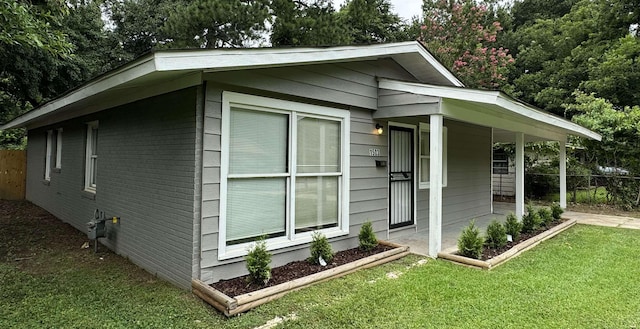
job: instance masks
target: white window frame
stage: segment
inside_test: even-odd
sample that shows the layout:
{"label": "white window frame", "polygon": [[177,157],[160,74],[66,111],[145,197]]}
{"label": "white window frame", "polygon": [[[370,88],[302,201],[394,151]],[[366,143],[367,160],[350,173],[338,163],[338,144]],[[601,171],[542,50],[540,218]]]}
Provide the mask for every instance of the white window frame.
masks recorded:
{"label": "white window frame", "polygon": [[266,240],[267,249],[272,250],[294,246],[308,243],[312,241],[312,232],[295,233],[295,178],[308,174],[297,174],[295,163],[296,156],[297,125],[295,120],[298,114],[341,122],[341,156],[338,201],[338,226],[320,230],[327,238],[349,235],[349,182],[350,162],[349,158],[350,132],[350,111],[344,110],[245,94],[224,91],[222,100],[220,189],[220,211],[218,237],[218,259],[222,260],[245,256],[252,242],[231,245],[227,245],[226,240],[227,187],[228,179],[234,176],[229,174],[230,120],[231,107],[246,108],[271,112],[288,113],[289,117],[288,155],[289,171],[286,175],[286,213],[285,236],[271,238]]}
{"label": "white window frame", "polygon": [[93,155],[93,142],[92,138],[93,138],[92,130],[98,130],[98,121],[86,122],[86,136],[85,159],[85,183],[84,190],[92,193],[96,193],[96,184],[91,182],[92,173],[97,169],[93,167],[93,159],[96,158],[96,167],[98,155]]}
{"label": "white window frame", "polygon": [[61,165],[62,145],[62,134],[63,130],[64,129],[61,128],[57,129],[56,144],[56,149],[55,168],[57,169],[61,169]]}
{"label": "white window frame", "polygon": [[[418,158],[418,180],[420,189],[430,189],[430,181],[421,181],[422,173],[422,161],[430,161],[430,156],[424,156],[421,154],[422,146],[424,142],[422,136],[423,132],[430,133],[430,127],[429,123],[425,123],[421,122],[419,129],[419,137],[418,135],[419,142],[417,160]],[[447,127],[443,127],[443,148],[442,152],[443,162],[442,169],[443,167],[442,180],[443,178],[442,186],[446,188],[448,181],[448,132]]]}
{"label": "white window frame", "polygon": [[51,159],[52,155],[53,135],[53,130],[49,130],[46,132],[45,151],[45,161],[44,180],[46,181],[50,181],[51,177]]}

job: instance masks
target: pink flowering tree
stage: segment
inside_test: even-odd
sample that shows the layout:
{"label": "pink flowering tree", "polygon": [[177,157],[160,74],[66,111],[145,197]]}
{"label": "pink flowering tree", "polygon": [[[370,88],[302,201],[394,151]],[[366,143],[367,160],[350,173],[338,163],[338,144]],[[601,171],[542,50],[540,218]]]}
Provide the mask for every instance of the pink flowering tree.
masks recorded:
{"label": "pink flowering tree", "polygon": [[423,0],[423,19],[420,29],[420,41],[431,51],[436,55],[441,62],[452,70],[469,87],[475,88],[494,89],[499,88],[507,82],[506,75],[514,61],[506,48],[496,46],[496,39],[498,34],[502,29],[501,24],[497,21],[487,25],[489,15],[487,7],[472,0]]}

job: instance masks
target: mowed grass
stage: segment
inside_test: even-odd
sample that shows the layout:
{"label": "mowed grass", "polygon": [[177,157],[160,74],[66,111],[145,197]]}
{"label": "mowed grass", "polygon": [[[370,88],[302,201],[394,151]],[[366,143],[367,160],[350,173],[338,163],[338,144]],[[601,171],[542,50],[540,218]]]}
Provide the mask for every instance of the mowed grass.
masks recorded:
{"label": "mowed grass", "polygon": [[[268,306],[283,309],[289,307],[288,311],[299,315],[299,319],[285,323],[287,328],[339,328],[344,327],[377,328],[636,328],[640,326],[640,231],[579,225],[491,271],[476,270],[439,260],[429,261],[424,266],[406,267],[416,262],[418,257],[408,257],[393,265],[354,274],[349,278],[310,288]],[[386,279],[386,273],[394,271],[404,273],[397,279]]]}
{"label": "mowed grass", "polygon": [[[575,199],[574,201],[573,191],[567,191],[567,200],[570,202],[574,202],[584,204],[605,204],[608,202],[607,197],[607,191],[605,187],[599,187],[595,188],[591,188],[587,190],[581,189],[576,191]],[[544,198],[548,201],[559,202],[559,192],[555,192],[548,195]]]}
{"label": "mowed grass", "polygon": [[0,218],[0,304],[0,328],[255,328],[278,316],[288,318],[278,327],[287,328],[611,328],[636,328],[640,326],[640,231],[579,225],[491,271],[482,271],[431,259],[421,265],[422,256],[409,256],[398,261],[303,289],[237,317],[227,319],[189,293],[160,280],[120,257],[108,252],[95,253],[79,247],[85,239],[83,234],[59,222],[41,216],[32,220],[3,214]]}

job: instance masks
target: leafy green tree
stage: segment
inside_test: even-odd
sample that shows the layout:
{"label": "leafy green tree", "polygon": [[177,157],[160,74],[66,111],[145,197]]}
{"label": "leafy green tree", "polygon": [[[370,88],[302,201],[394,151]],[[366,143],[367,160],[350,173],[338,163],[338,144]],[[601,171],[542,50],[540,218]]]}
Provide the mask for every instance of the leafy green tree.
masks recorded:
{"label": "leafy green tree", "polygon": [[71,51],[71,46],[67,41],[64,34],[55,27],[59,24],[59,19],[66,14],[66,9],[65,2],[61,0],[52,0],[40,5],[32,5],[30,1],[0,0],[0,37],[0,47],[3,48],[8,45],[17,45],[25,47],[41,49],[56,55],[68,55]]}
{"label": "leafy green tree", "polygon": [[[638,11],[637,6],[634,11],[624,4],[630,1],[582,0],[574,3],[568,13],[560,16],[544,12],[542,16],[550,18],[536,20],[520,26],[509,36],[510,44],[518,44],[515,68],[511,76],[515,96],[546,110],[569,117],[572,113],[566,113],[563,104],[575,103],[573,92],[578,89],[594,92],[601,96],[627,100],[633,97],[625,90],[613,90],[611,81],[598,81],[611,73],[624,84],[636,81],[633,60],[638,57],[635,52],[634,40],[625,38]],[[621,65],[620,70],[616,71],[616,65]],[[564,8],[571,2],[564,2]],[[630,105],[621,102],[617,105]],[[535,10],[530,15],[535,16]]]}
{"label": "leafy green tree", "polygon": [[188,1],[183,4],[178,3],[169,14],[162,31],[172,39],[172,47],[198,47],[202,48],[243,47],[253,45],[263,39],[267,29],[266,25],[271,19],[268,0],[197,0]]}
{"label": "leafy green tree", "polygon": [[497,45],[497,37],[502,28],[501,23],[494,19],[491,24],[485,24],[489,19],[490,14],[488,7],[473,0],[423,0],[423,20],[420,26],[421,31],[420,39],[439,59],[444,65],[448,67],[462,79],[468,87],[477,88],[498,88],[504,85],[507,80],[506,75],[514,61],[508,50]]}
{"label": "leafy green tree", "polygon": [[[24,55],[37,54],[36,59],[45,57],[50,58],[69,58],[73,48],[60,28],[60,21],[68,12],[66,5],[63,1],[53,1],[43,2],[36,5],[28,1],[0,0],[0,122],[5,122],[31,109],[38,100],[38,87],[42,84],[33,82],[41,73],[32,71],[31,64],[40,64],[36,61],[28,61],[35,58]],[[0,148],[23,148],[26,142],[24,129],[0,132]]]}
{"label": "leafy green tree", "polygon": [[589,76],[588,80],[582,81],[579,87],[587,92],[593,92],[617,106],[640,104],[640,94],[638,91],[640,84],[640,38],[629,34],[612,43],[610,48],[606,50],[601,62],[588,61],[587,64],[589,68]]}
{"label": "leafy green tree", "polygon": [[271,0],[271,8],[275,17],[270,36],[271,42],[273,46],[323,46],[351,44],[353,40],[348,29],[339,18],[330,0],[299,1],[281,0]]}
{"label": "leafy green tree", "polygon": [[[617,110],[607,99],[597,97],[593,94],[587,94],[578,91],[574,95],[577,103],[566,105],[567,110],[577,113],[572,120],[602,135],[602,141],[582,140],[583,144],[594,160],[596,165],[603,167],[622,168],[629,171],[629,176],[640,176],[640,130],[638,124],[640,120],[640,106],[626,107]],[[626,206],[637,206],[640,202],[640,190],[635,181],[618,176],[615,170],[612,178],[607,181],[607,191],[610,195],[611,201]]]}
{"label": "leafy green tree", "polygon": [[511,13],[514,27],[519,27],[527,24],[531,24],[540,19],[552,19],[561,17],[570,12],[571,9],[578,0],[557,0],[553,1],[543,0],[517,0],[512,4]]}
{"label": "leafy green tree", "polygon": [[108,10],[109,16],[113,24],[113,33],[116,39],[122,44],[122,48],[128,59],[137,57],[147,52],[157,46],[165,46],[173,40],[164,32],[164,26],[170,12],[177,6],[185,6],[184,2],[180,0],[110,0],[105,3]]}
{"label": "leafy green tree", "polygon": [[389,0],[348,0],[341,8],[339,13],[344,23],[350,31],[351,38],[355,44],[366,44],[403,41],[408,40],[408,36],[405,26],[399,16],[391,11],[392,6]]}

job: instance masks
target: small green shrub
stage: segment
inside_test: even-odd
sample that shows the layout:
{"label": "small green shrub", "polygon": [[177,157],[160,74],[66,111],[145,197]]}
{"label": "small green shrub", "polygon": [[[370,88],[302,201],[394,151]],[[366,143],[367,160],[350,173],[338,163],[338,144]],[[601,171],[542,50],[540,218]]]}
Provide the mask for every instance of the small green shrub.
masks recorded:
{"label": "small green shrub", "polygon": [[522,224],[517,218],[514,213],[509,213],[506,219],[505,225],[506,233],[512,236],[513,241],[516,241],[519,237],[520,233],[522,229]]}
{"label": "small green shrub", "polygon": [[505,227],[495,219],[488,225],[486,232],[485,244],[491,248],[500,248],[506,245],[507,241],[506,231]]}
{"label": "small green shrub", "polygon": [[260,285],[266,285],[271,277],[271,270],[270,266],[271,260],[271,254],[267,251],[265,237],[261,237],[253,246],[245,257],[246,262],[246,266],[249,272],[249,280],[254,283]]}
{"label": "small green shrub", "polygon": [[321,233],[317,231],[313,233],[312,238],[313,239],[310,247],[311,255],[308,260],[311,263],[315,264],[319,264],[319,257],[321,257],[328,263],[332,261],[333,257],[333,252],[327,238]]}
{"label": "small green shrub", "polygon": [[460,255],[471,258],[479,259],[482,255],[484,240],[480,235],[479,229],[475,226],[475,222],[473,219],[468,226],[464,228],[458,240],[458,248]]}
{"label": "small green shrub", "polygon": [[367,221],[369,222],[364,223],[361,228],[358,236],[359,240],[359,248],[365,251],[369,251],[375,248],[378,244],[377,239],[373,230],[371,222]]}
{"label": "small green shrub", "polygon": [[538,210],[538,214],[540,218],[541,222],[541,224],[545,226],[549,226],[554,219],[552,215],[552,211],[545,207],[543,207]]}
{"label": "small green shrub", "polygon": [[527,213],[523,216],[522,221],[522,233],[529,233],[534,231],[538,229],[540,225],[541,221],[537,211],[536,212],[532,205],[528,205],[527,208]]}
{"label": "small green shrub", "polygon": [[556,220],[560,220],[561,218],[561,216],[564,211],[560,206],[558,203],[554,203],[551,205],[551,209],[552,217]]}

